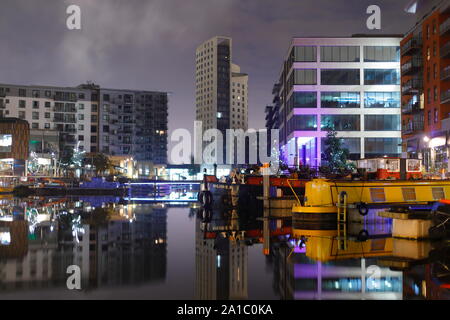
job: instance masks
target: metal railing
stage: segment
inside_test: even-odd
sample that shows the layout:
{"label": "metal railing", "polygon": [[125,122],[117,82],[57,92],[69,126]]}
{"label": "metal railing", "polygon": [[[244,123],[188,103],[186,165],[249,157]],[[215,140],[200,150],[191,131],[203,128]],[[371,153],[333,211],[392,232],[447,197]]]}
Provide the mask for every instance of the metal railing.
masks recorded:
{"label": "metal railing", "polygon": [[441,36],[445,34],[450,31],[450,17],[446,19],[440,26],[440,34]]}
{"label": "metal railing", "polygon": [[441,71],[441,80],[449,80],[450,78],[450,65],[446,67]]}

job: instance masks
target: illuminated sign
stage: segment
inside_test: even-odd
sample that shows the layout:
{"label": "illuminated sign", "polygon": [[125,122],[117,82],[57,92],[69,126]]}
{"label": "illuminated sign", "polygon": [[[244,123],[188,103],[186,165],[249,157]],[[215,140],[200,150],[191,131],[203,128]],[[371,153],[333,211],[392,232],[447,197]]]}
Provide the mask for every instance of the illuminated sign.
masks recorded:
{"label": "illuminated sign", "polygon": [[0,245],[10,245],[11,241],[11,234],[10,236],[9,228],[0,228]]}
{"label": "illuminated sign", "polygon": [[11,152],[12,140],[12,135],[10,134],[0,134],[0,152]]}

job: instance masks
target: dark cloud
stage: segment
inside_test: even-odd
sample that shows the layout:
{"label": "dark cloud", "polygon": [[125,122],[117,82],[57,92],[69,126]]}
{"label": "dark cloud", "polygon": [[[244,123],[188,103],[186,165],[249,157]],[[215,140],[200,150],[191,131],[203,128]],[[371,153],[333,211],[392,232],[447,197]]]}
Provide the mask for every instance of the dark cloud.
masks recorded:
{"label": "dark cloud", "polygon": [[[406,1],[396,0],[375,1],[357,0],[152,0],[75,0],[71,1],[51,0],[2,0],[0,6],[0,82],[29,84],[74,85],[90,80],[107,87],[171,91],[169,115],[170,129],[185,127],[191,129],[194,118],[194,62],[195,48],[205,40],[215,35],[224,35],[233,37],[234,59],[249,76],[250,104],[250,127],[264,127],[264,106],[270,102],[272,85],[277,79],[290,39],[295,36],[346,36],[356,33],[374,33],[366,29],[366,8],[373,3],[382,8],[382,33],[404,33],[414,24],[414,17],[402,11]],[[80,5],[82,10],[82,31],[70,31],[65,27],[66,7],[71,4]]]}

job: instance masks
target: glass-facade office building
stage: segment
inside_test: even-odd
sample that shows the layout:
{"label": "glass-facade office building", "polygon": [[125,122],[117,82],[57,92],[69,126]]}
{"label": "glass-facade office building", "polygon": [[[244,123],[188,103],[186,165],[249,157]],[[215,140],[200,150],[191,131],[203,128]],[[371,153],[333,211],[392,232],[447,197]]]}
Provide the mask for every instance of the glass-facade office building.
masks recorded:
{"label": "glass-facade office building", "polygon": [[320,165],[322,152],[324,147],[323,140],[326,136],[328,127],[333,126],[349,151],[352,159],[388,156],[401,156],[401,105],[400,82],[400,46],[401,36],[381,37],[355,36],[347,38],[293,38],[274,93],[279,120],[281,154],[284,161],[289,165],[309,165],[315,167]]}

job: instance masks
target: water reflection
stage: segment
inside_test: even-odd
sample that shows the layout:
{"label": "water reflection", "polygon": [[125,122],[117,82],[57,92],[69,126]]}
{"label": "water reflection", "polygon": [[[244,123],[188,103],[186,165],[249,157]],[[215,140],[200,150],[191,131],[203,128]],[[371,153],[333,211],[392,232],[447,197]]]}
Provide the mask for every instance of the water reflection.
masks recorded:
{"label": "water reflection", "polygon": [[67,275],[67,266],[74,265],[80,266],[82,288],[90,290],[100,286],[119,286],[165,280],[166,268],[167,209],[162,206],[139,204],[120,205],[115,202],[107,202],[116,199],[96,199],[92,202],[87,199],[80,198],[75,200],[61,199],[31,199],[23,201],[18,199],[3,200],[1,208],[0,225],[4,231],[10,234],[11,240],[10,244],[0,246],[1,290],[11,290],[20,288],[59,287],[65,286]]}
{"label": "water reflection", "polygon": [[[184,299],[448,299],[450,284],[450,243],[446,241],[437,242],[405,240],[391,237],[392,220],[379,217],[374,209],[365,217],[353,217],[342,234],[334,225],[299,222],[288,213],[260,212],[235,208],[207,210],[184,206],[171,212],[166,204],[139,202],[107,197],[47,198],[18,199],[5,197],[0,200],[0,297],[14,293],[16,298],[33,291],[38,295],[44,290],[55,289],[47,297],[57,299],[62,292],[66,292],[67,266],[80,265],[83,293],[105,292],[118,298],[144,298],[169,299],[173,297]],[[128,287],[133,291],[122,291]]]}

